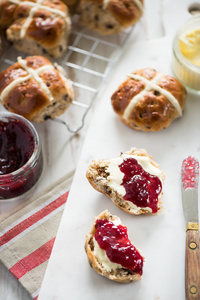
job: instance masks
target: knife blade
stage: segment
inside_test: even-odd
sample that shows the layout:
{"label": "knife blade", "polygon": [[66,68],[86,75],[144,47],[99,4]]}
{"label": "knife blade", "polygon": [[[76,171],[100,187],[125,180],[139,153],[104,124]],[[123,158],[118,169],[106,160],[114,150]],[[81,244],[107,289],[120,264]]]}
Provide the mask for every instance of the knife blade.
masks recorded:
{"label": "knife blade", "polygon": [[199,163],[197,159],[190,156],[183,160],[181,172],[182,176],[182,202],[184,214],[186,222],[186,239],[185,262],[185,291],[187,300],[200,300],[200,263],[199,240],[199,233],[198,210],[198,191],[199,169]]}

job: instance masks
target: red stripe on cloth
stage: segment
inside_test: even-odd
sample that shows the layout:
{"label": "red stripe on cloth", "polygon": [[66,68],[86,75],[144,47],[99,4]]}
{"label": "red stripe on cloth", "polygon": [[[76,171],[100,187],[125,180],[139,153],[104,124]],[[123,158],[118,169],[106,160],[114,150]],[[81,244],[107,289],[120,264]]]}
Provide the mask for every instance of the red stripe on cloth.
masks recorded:
{"label": "red stripe on cloth", "polygon": [[49,259],[54,244],[55,238],[54,238],[49,241],[33,252],[27,256],[22,259],[10,268],[9,271],[18,279],[22,277],[27,273],[33,269],[40,265]]}
{"label": "red stripe on cloth", "polygon": [[11,240],[16,236],[31,226],[39,221],[59,207],[63,205],[67,200],[67,199],[69,192],[68,190],[67,192],[62,195],[43,208],[32,215],[15,226],[9,230],[3,235],[0,238],[0,247],[5,244]]}
{"label": "red stripe on cloth", "polygon": [[38,295],[33,299],[36,300],[37,300],[39,295]]}

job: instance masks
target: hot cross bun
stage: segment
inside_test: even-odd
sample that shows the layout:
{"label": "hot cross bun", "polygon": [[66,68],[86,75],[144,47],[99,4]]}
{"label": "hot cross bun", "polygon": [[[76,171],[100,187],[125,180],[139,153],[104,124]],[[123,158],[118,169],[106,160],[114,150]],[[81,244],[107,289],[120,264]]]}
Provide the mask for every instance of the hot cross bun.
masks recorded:
{"label": "hot cross bun", "polygon": [[0,4],[0,27],[7,28],[6,33],[8,40],[12,42],[15,48],[21,51],[31,54],[44,55],[46,54],[52,57],[60,57],[67,48],[67,43],[71,28],[71,20],[69,15],[67,6],[61,0],[29,0],[25,1],[17,0],[3,0]]}
{"label": "hot cross bun", "polygon": [[0,100],[3,106],[10,111],[19,114],[32,121],[39,122],[43,122],[49,118],[54,118],[62,114],[69,106],[72,102],[73,98],[73,92],[71,83],[64,75],[60,66],[56,65],[52,65],[52,63],[42,56],[35,56],[24,59],[18,56],[18,62],[2,72],[0,75]]}
{"label": "hot cross bun", "polygon": [[136,23],[143,14],[143,0],[80,0],[77,9],[79,16],[79,21],[90,29],[94,30],[103,35],[115,34]]}
{"label": "hot cross bun", "polygon": [[182,116],[186,100],[187,93],[185,87],[176,79],[170,75],[166,75],[150,68],[147,68],[138,70],[133,73],[129,74],[127,79],[121,84],[111,97],[111,102],[114,110],[117,114],[122,122],[134,129],[145,131],[158,131],[167,127],[171,124],[171,122],[177,118]]}

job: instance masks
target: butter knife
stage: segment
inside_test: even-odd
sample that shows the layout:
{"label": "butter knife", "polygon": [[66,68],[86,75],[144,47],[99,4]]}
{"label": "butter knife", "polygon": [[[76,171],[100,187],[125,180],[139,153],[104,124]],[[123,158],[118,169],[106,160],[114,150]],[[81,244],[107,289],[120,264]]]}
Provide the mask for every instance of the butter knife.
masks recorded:
{"label": "butter knife", "polygon": [[200,300],[200,263],[199,240],[199,233],[198,210],[198,191],[199,169],[199,164],[198,160],[190,156],[183,160],[182,167],[182,201],[184,213],[187,225],[186,226],[186,240],[185,263],[185,291],[187,300]]}

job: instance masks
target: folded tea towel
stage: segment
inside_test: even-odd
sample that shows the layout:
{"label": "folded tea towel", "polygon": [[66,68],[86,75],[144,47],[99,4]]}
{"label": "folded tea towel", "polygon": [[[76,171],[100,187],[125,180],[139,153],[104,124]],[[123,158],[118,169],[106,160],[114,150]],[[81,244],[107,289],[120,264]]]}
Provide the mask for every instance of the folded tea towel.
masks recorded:
{"label": "folded tea towel", "polygon": [[59,225],[68,195],[74,172],[68,174],[38,195],[33,196],[10,211],[0,216],[0,260],[8,270],[9,270],[28,292],[34,300],[38,298],[40,289],[45,273],[46,268],[49,260],[56,236]]}

